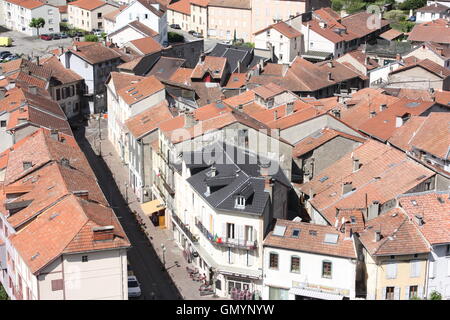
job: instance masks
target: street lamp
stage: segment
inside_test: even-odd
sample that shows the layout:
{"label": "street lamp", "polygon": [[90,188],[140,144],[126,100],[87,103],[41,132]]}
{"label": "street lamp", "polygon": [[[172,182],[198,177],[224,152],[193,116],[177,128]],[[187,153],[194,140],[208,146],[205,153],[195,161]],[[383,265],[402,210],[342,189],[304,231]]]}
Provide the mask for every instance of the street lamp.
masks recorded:
{"label": "street lamp", "polygon": [[166,248],[164,244],[161,244],[162,251],[163,257],[163,266],[164,266],[163,268],[165,269],[165,254]]}

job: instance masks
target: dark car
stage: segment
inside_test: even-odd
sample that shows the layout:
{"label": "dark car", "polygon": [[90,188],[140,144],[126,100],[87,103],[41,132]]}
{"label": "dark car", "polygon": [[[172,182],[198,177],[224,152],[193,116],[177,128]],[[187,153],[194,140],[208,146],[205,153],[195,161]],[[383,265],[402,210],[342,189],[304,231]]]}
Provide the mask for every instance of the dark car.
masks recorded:
{"label": "dark car", "polygon": [[54,34],[52,34],[52,40],[57,40],[61,39],[61,38],[60,34],[56,33]]}
{"label": "dark car", "polygon": [[20,57],[18,55],[14,54],[15,55],[7,55],[5,59],[4,57],[4,61],[6,62],[19,59]]}
{"label": "dark car", "polygon": [[203,35],[201,33],[195,32],[191,34],[193,35],[192,36],[199,38],[203,38]]}
{"label": "dark car", "polygon": [[193,30],[188,31],[188,33],[192,35],[195,33],[197,33]]}
{"label": "dark car", "polygon": [[60,36],[63,40],[64,39],[68,38],[68,34],[65,33],[61,33]]}
{"label": "dark car", "polygon": [[73,38],[76,37],[82,37],[85,35],[81,32],[74,32],[69,35]]}
{"label": "dark car", "polygon": [[169,26],[173,29],[181,29],[180,25],[178,24],[172,24]]}
{"label": "dark car", "polygon": [[53,39],[53,36],[49,34],[43,34],[39,37],[43,40],[44,40],[48,41]]}

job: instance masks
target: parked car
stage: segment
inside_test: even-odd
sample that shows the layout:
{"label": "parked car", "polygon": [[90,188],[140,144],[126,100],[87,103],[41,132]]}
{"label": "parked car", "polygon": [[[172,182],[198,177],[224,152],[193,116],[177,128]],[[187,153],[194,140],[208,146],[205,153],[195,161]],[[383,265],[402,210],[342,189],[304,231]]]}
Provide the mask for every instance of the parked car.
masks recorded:
{"label": "parked car", "polygon": [[14,54],[13,55],[9,55],[5,57],[7,58],[4,58],[5,63],[6,62],[19,59],[20,57],[18,55]]}
{"label": "parked car", "polygon": [[192,34],[197,33],[193,30],[191,30],[187,32],[192,35]]}
{"label": "parked car", "polygon": [[69,37],[68,34],[64,33],[61,33],[60,35],[62,39],[65,39]]}
{"label": "parked car", "polygon": [[201,33],[195,32],[191,35],[197,38],[203,38],[203,35]]}
{"label": "parked car", "polygon": [[0,59],[4,59],[6,57],[10,55],[11,55],[13,54],[9,51],[3,51],[1,52],[0,53]]}
{"label": "parked car", "polygon": [[128,276],[128,297],[137,297],[141,296],[141,292],[140,285],[136,277],[137,276]]}
{"label": "parked car", "polygon": [[84,33],[80,32],[74,32],[69,35],[73,38],[74,37],[83,37],[84,35]]}
{"label": "parked car", "polygon": [[172,24],[169,26],[173,29],[181,29],[180,25],[178,24]]}
{"label": "parked car", "polygon": [[48,34],[42,34],[40,37],[40,39],[48,41],[53,39],[52,35]]}
{"label": "parked car", "polygon": [[52,34],[52,40],[57,40],[61,39],[61,38],[60,34],[56,33],[54,34]]}

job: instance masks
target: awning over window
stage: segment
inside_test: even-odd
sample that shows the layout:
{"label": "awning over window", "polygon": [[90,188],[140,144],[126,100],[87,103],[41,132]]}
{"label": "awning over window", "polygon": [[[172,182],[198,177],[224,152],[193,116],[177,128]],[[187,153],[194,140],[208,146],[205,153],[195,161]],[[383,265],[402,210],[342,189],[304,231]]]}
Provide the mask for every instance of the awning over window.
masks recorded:
{"label": "awning over window", "polygon": [[296,295],[319,299],[326,300],[343,300],[344,296],[338,294],[321,291],[317,291],[304,288],[300,288],[294,287],[295,288],[291,288],[289,292]]}
{"label": "awning over window", "polygon": [[141,207],[143,211],[146,216],[150,216],[154,213],[164,209],[166,208],[164,204],[159,200],[154,200],[145,203],[141,205]]}

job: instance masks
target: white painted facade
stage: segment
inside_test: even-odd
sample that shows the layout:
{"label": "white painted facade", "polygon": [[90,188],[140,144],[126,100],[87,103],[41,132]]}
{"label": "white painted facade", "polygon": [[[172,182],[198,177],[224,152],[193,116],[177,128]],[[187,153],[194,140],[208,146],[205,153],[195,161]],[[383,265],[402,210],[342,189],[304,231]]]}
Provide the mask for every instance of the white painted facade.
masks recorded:
{"label": "white painted facade", "polygon": [[302,48],[303,40],[301,36],[293,38],[289,38],[284,35],[275,29],[271,28],[255,35],[254,39],[255,43],[255,48],[264,50],[267,49],[271,46],[273,46],[274,54],[278,59],[278,63],[285,64],[289,64],[298,56],[303,52]]}
{"label": "white painted facade", "polygon": [[369,80],[369,85],[370,87],[374,87],[378,86],[383,83],[385,83],[388,81],[389,75],[392,71],[394,71],[403,66],[403,64],[399,61],[394,61],[387,64],[371,70],[368,72]]}
{"label": "white painted facade", "polygon": [[[128,26],[124,28],[124,29],[117,32],[108,36],[109,41],[110,41],[115,44],[119,47],[121,48],[125,46],[125,44],[131,41],[143,38],[145,35],[140,32],[129,26]],[[154,40],[160,43],[161,43],[161,39],[160,35],[156,35],[158,36],[153,37]]]}
{"label": "white painted facade", "polygon": [[61,20],[58,8],[47,4],[31,9],[6,1],[2,1],[1,6],[3,7],[4,21],[5,26],[10,29],[21,32],[29,36],[37,36],[37,29],[29,26],[30,23],[33,18],[44,18],[45,22],[44,27],[39,29],[39,34],[52,33],[56,33],[60,32],[60,27],[59,25]]}
{"label": "white painted facade", "polygon": [[432,246],[432,250],[429,257],[428,284],[427,297],[429,297],[432,292],[435,291],[439,292],[442,296],[442,300],[450,300],[450,244],[443,244],[441,245],[436,245]]}
{"label": "white painted facade", "polygon": [[[139,1],[135,0],[126,8],[116,16],[116,20],[114,25],[114,29],[110,32],[117,30],[131,22],[137,20],[158,33],[159,33],[159,42],[162,44],[168,41],[167,36],[167,13],[165,13],[160,17],[141,4]],[[159,10],[159,4],[156,3],[151,5],[156,9]],[[139,38],[133,39],[129,38],[125,42],[134,40]],[[141,34],[140,38],[144,37]]]}
{"label": "white painted facade", "polygon": [[430,22],[434,20],[441,19],[445,19],[449,20],[450,16],[448,11],[443,13],[422,12],[417,11],[415,15],[416,17],[416,23],[419,23]]}
{"label": "white painted facade", "polygon": [[[263,299],[269,301],[271,288],[281,289],[283,292],[282,297],[287,300],[295,300],[295,288],[304,287],[312,287],[318,286],[329,289],[323,291],[339,293],[350,299],[355,299],[356,260],[349,258],[319,254],[311,252],[294,251],[289,249],[277,248],[264,246],[264,270]],[[331,278],[326,278],[322,277],[322,261],[328,261],[332,263],[332,274]],[[300,272],[291,272],[291,257],[300,257]],[[278,269],[271,269],[269,260],[271,253],[278,255]]]}
{"label": "white painted facade", "polygon": [[83,30],[90,31],[94,29],[99,29],[104,30],[103,20],[104,22],[103,16],[117,9],[117,7],[112,5],[106,2],[105,4],[92,10],[88,10],[74,5],[68,5],[68,23],[72,26]]}

